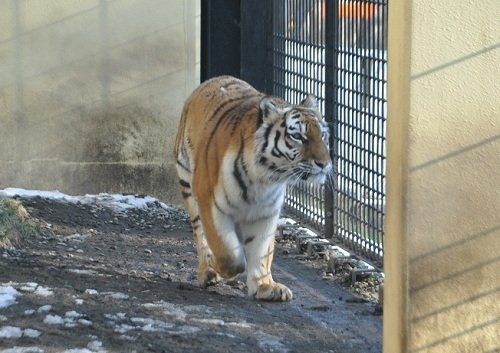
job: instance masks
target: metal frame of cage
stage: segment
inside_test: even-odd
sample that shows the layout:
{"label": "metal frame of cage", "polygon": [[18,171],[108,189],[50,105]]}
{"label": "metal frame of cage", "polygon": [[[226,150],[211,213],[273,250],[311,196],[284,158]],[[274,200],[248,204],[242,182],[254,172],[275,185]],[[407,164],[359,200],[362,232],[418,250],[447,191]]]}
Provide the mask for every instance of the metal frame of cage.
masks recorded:
{"label": "metal frame of cage", "polygon": [[328,238],[381,268],[383,260],[383,244],[385,205],[385,171],[386,149],[385,145],[387,57],[387,0],[271,0],[269,4],[271,27],[268,46],[270,74],[272,78],[268,91],[293,103],[299,103],[309,92],[317,96],[320,109],[331,128],[332,159],[334,163],[334,172],[328,184],[318,186],[300,182],[288,188],[284,209],[302,222],[321,232]]}

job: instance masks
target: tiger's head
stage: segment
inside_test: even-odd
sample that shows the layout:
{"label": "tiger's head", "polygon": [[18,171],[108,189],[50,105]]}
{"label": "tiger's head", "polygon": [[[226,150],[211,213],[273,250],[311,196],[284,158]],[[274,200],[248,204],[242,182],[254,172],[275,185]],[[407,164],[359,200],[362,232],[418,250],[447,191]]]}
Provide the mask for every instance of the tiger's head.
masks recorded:
{"label": "tiger's head", "polygon": [[332,163],[329,152],[329,131],[328,126],[318,109],[316,99],[310,95],[299,105],[292,105],[276,97],[263,97],[260,102],[260,117],[261,125],[257,132],[256,146],[257,162],[263,167],[268,177],[273,181],[286,180],[296,181],[300,179],[322,184],[332,169]]}

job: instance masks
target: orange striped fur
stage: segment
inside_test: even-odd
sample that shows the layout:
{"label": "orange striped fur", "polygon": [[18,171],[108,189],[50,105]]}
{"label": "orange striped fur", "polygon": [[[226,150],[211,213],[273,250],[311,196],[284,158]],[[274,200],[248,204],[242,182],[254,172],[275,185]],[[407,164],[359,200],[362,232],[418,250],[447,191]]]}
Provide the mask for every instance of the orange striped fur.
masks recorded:
{"label": "orange striped fur", "polygon": [[292,292],[285,286],[274,281],[271,274],[274,245],[274,233],[284,199],[285,188],[288,183],[302,179],[320,183],[324,182],[331,169],[331,163],[328,147],[328,128],[317,108],[313,97],[309,97],[300,105],[292,105],[278,98],[264,95],[245,82],[230,76],[222,76],[207,81],[198,87],[187,100],[184,106],[174,149],[181,191],[190,216],[199,257],[198,280],[201,287],[214,284],[223,277],[231,279],[246,271],[248,294],[262,300],[287,301],[292,299]]}

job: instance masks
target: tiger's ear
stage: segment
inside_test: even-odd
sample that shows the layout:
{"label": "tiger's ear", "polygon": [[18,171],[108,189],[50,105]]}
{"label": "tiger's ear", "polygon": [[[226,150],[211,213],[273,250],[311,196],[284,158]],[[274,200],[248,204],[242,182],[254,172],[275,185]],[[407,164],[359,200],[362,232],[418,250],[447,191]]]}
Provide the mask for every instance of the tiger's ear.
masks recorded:
{"label": "tiger's ear", "polygon": [[307,108],[312,108],[317,109],[318,107],[318,103],[314,95],[310,94],[301,102],[301,105]]}
{"label": "tiger's ear", "polygon": [[265,122],[273,123],[282,118],[283,118],[284,114],[289,110],[289,108],[283,107],[281,103],[277,102],[274,98],[275,97],[267,96],[260,101],[260,109],[262,117]]}

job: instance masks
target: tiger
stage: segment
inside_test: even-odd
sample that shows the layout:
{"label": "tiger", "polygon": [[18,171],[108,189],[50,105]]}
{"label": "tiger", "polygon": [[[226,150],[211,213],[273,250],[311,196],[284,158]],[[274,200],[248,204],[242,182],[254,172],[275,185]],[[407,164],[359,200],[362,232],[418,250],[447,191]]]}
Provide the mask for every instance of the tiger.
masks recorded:
{"label": "tiger", "polygon": [[318,108],[317,99],[309,94],[300,105],[293,105],[280,98],[266,95],[258,91],[247,82],[231,76],[220,76],[205,81],[188,97],[184,105],[175,141],[174,156],[180,188],[186,208],[189,214],[198,256],[198,270],[197,277],[200,288],[205,288],[222,280],[235,281],[238,276],[246,271],[246,285],[249,296],[259,300],[274,301],[290,301],[293,297],[292,291],[286,286],[273,280],[271,272],[276,231],[288,184],[302,180],[320,184],[325,182],[332,168],[329,147],[329,128]]}

